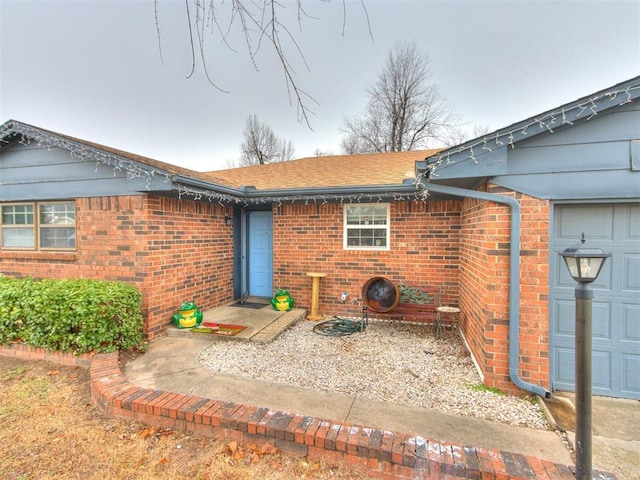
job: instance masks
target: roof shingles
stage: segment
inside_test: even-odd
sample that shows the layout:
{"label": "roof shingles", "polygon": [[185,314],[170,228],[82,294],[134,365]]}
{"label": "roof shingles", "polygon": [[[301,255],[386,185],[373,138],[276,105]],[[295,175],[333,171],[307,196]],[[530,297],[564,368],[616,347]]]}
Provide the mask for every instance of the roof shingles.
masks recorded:
{"label": "roof shingles", "polygon": [[237,187],[246,186],[253,186],[260,190],[297,189],[320,187],[339,187],[372,185],[401,185],[405,179],[415,179],[415,162],[434,154],[440,150],[421,150],[419,151],[310,157],[284,162],[250,166],[203,173],[198,176],[213,182],[222,181],[229,186]]}

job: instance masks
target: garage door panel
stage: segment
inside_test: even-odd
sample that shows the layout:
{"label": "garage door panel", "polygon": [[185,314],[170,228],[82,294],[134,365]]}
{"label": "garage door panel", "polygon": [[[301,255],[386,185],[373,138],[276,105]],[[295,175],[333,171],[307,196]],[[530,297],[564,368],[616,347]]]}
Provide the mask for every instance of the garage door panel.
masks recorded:
{"label": "garage door panel", "polygon": [[623,291],[636,292],[640,292],[640,275],[637,274],[640,272],[640,255],[625,253],[623,256],[623,285],[622,287]]}
{"label": "garage door panel", "polygon": [[[640,305],[624,304],[622,307],[622,317],[621,336],[621,340],[640,343]],[[638,374],[640,377],[640,369]],[[640,352],[638,352],[639,356]]]}
{"label": "garage door panel", "polygon": [[556,315],[556,321],[554,330],[555,334],[566,336],[572,339],[575,332],[575,300],[558,300],[555,305]]}
{"label": "garage door panel", "polygon": [[592,383],[593,391],[601,394],[605,394],[611,392],[612,382],[612,357],[610,353],[606,351],[602,351],[595,349],[592,352],[592,373],[593,381]]}
{"label": "garage door panel", "polygon": [[557,375],[556,379],[557,383],[563,384],[567,388],[573,385],[573,382],[575,374],[575,356],[573,348],[566,348],[560,347],[555,350],[555,359],[557,367]]}
{"label": "garage door panel", "polygon": [[597,302],[594,301],[592,305],[592,335],[595,342],[598,339],[611,339],[611,303]]}
{"label": "garage door panel", "polygon": [[622,355],[622,370],[623,374],[622,383],[622,391],[630,398],[640,398],[640,355],[629,353]]}
{"label": "garage door panel", "polygon": [[[619,271],[619,265],[615,265],[614,262],[619,262],[619,259],[613,259],[609,258],[605,262],[597,279],[590,284],[591,287],[594,291],[594,298],[602,297],[602,295],[610,293],[612,289],[616,285],[614,279],[614,272]],[[608,253],[613,253],[613,250],[611,246],[608,247],[598,243],[589,240],[589,244],[598,246]],[[576,285],[575,280],[573,285]]]}
{"label": "garage door panel", "polygon": [[583,205],[577,206],[563,206],[560,216],[557,223],[559,228],[555,231],[557,240],[565,240],[576,242],[584,232],[586,237],[591,241],[607,241],[613,239],[614,225],[614,211],[613,206],[598,206],[589,208],[589,214],[591,218],[591,222],[584,222],[583,217],[585,209]]}
{"label": "garage door panel", "polygon": [[[556,334],[573,338],[575,331],[575,300],[562,300],[556,302],[556,321],[554,330]],[[592,334],[594,339],[611,339],[611,319],[610,304],[604,302],[592,303]]]}
{"label": "garage door panel", "polygon": [[550,293],[551,371],[553,388],[560,390],[574,390],[575,376],[574,364],[575,346],[575,305],[574,290],[576,286],[558,253],[578,242],[583,231],[590,245],[598,246],[611,255],[597,280],[592,285],[594,296],[592,307],[593,394],[640,399],[640,204],[559,205],[555,207],[551,250],[555,255],[551,262],[553,275]]}
{"label": "garage door panel", "polygon": [[629,208],[626,217],[626,227],[624,230],[623,240],[626,242],[635,242],[640,241],[640,209],[636,208]]}

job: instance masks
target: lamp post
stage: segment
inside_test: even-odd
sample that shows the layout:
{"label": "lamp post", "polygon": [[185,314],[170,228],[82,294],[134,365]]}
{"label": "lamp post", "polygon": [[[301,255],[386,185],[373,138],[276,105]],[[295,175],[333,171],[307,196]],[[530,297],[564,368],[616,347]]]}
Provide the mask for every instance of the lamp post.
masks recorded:
{"label": "lamp post", "polygon": [[592,476],[592,340],[592,304],[593,292],[590,285],[598,276],[606,260],[610,255],[598,248],[590,247],[585,245],[585,237],[583,232],[580,244],[566,249],[561,254],[572,277],[578,284],[575,290],[576,313],[575,318],[575,405],[576,427],[575,437],[576,451],[576,480],[591,480]]}

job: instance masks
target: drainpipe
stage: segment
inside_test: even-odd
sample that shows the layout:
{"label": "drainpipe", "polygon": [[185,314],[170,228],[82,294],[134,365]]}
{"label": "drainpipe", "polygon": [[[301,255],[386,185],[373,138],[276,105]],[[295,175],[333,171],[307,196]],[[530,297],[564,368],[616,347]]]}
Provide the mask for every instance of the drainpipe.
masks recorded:
{"label": "drainpipe", "polygon": [[521,211],[520,204],[511,197],[442,185],[425,182],[424,187],[427,191],[451,195],[456,197],[480,199],[508,205],[511,213],[510,250],[509,313],[509,373],[511,381],[520,388],[545,398],[550,398],[551,394],[542,387],[522,380],[519,375],[519,313],[520,301],[519,288],[520,268],[519,264],[520,252],[520,215]]}

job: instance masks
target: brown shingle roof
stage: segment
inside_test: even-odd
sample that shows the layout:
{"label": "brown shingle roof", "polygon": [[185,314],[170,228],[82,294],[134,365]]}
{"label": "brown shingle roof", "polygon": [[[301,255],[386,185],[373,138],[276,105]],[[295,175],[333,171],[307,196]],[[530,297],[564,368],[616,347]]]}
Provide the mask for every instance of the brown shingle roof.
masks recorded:
{"label": "brown shingle roof", "polygon": [[253,186],[260,190],[297,189],[332,187],[399,185],[408,179],[415,180],[415,162],[435,154],[442,149],[421,150],[402,152],[310,157],[284,162],[207,172],[199,172],[96,143],[11,120],[1,126],[8,132],[14,132],[31,137],[48,146],[62,146],[66,148],[74,148],[71,144],[62,145],[65,139],[71,142],[114,155],[172,174],[213,183],[218,185],[235,188],[246,186]]}
{"label": "brown shingle roof", "polygon": [[405,179],[415,179],[415,162],[434,154],[438,149],[403,152],[309,157],[296,160],[201,173],[199,177],[214,182],[223,181],[226,185],[235,187],[254,186],[259,190],[324,187],[336,187],[368,185],[393,185],[402,184]]}

